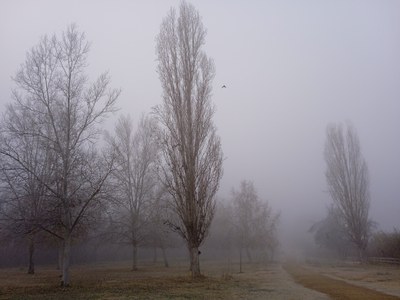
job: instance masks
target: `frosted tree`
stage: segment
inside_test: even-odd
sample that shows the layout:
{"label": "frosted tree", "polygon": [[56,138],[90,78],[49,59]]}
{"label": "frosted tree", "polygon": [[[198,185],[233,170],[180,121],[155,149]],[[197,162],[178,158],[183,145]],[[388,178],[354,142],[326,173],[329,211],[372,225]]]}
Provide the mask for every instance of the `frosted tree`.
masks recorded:
{"label": "frosted tree", "polygon": [[[85,71],[89,49],[84,33],[79,33],[75,25],[71,25],[61,36],[43,37],[38,44],[27,53],[26,59],[14,79],[16,86],[13,95],[15,101],[11,104],[16,113],[12,121],[17,123],[28,117],[32,126],[20,130],[18,127],[3,127],[2,138],[6,142],[1,145],[0,153],[18,164],[21,171],[31,175],[45,187],[47,196],[51,200],[48,209],[53,213],[48,217],[54,221],[43,225],[43,229],[62,240],[62,286],[70,285],[69,271],[72,241],[74,233],[82,231],[83,225],[95,217],[95,212],[101,204],[104,184],[112,168],[113,159],[104,157],[96,151],[96,142],[100,134],[99,122],[113,110],[120,91],[109,88],[110,78],[107,73],[101,74],[95,82],[89,83]],[[42,178],[37,172],[40,168],[32,168],[15,150],[15,145],[25,136],[31,136],[39,139],[42,148],[51,152],[53,174],[49,180]]]}
{"label": "frosted tree", "polygon": [[333,124],[328,126],[324,155],[327,166],[326,177],[330,195],[333,201],[334,206],[338,213],[338,218],[344,227],[349,238],[359,251],[360,258],[363,257],[367,246],[372,223],[369,218],[370,197],[369,190],[369,177],[367,165],[361,153],[360,143],[356,131],[351,125],[347,125],[345,131],[342,125]]}
{"label": "frosted tree", "polygon": [[213,61],[206,56],[202,49],[205,39],[206,33],[199,14],[194,7],[186,2],[181,2],[178,15],[173,8],[163,21],[157,38],[158,72],[163,91],[163,103],[155,108],[155,113],[159,120],[161,127],[160,141],[162,149],[163,161],[161,173],[162,180],[167,190],[172,197],[171,206],[178,217],[176,222],[170,221],[171,227],[182,236],[186,242],[190,257],[190,267],[193,277],[200,276],[199,248],[206,237],[214,214],[215,206],[215,195],[218,189],[222,171],[222,155],[221,144],[212,120],[214,110],[211,101],[211,86],[215,71]]}
{"label": "frosted tree", "polygon": [[114,138],[108,137],[109,143],[114,149],[116,155],[115,166],[111,176],[115,182],[115,204],[112,209],[112,225],[115,237],[119,242],[131,244],[132,248],[132,269],[137,270],[137,251],[139,246],[145,243],[153,212],[158,211],[155,207],[158,181],[157,172],[157,167],[159,152],[159,146],[157,140],[157,125],[154,119],[148,116],[143,116],[140,121],[136,132],[132,120],[128,117],[120,117],[116,126]]}

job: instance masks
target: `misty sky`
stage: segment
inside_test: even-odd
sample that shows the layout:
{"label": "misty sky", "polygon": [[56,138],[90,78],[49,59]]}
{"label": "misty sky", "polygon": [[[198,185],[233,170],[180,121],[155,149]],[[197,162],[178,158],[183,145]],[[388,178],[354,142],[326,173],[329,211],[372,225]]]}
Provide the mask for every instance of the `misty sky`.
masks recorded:
{"label": "misty sky", "polygon": [[[385,231],[400,227],[400,1],[349,1],[345,0],[331,1],[202,1],[191,1],[199,11],[208,33],[204,50],[214,59],[216,67],[213,96],[216,107],[215,121],[222,143],[225,159],[220,196],[228,199],[232,186],[237,187],[242,179],[252,180],[261,197],[269,201],[274,209],[282,211],[282,222],[294,226],[300,221],[305,227],[324,217],[326,208],[330,202],[325,180],[325,165],[323,153],[327,123],[351,121],[358,131],[363,154],[369,167],[371,183],[371,216]],[[119,101],[120,113],[130,113],[135,120],[161,101],[161,88],[156,71],[155,38],[162,20],[171,6],[178,7],[180,1],[81,1],[34,1],[0,0],[0,111],[4,112],[4,105],[9,101],[13,83],[11,79],[25,58],[26,53],[45,34],[60,34],[70,23],[76,23],[80,31],[85,31],[91,46],[88,71],[91,79],[109,69],[113,86],[123,88]],[[118,114],[105,125],[111,130]],[[220,89],[224,83],[228,88]]]}

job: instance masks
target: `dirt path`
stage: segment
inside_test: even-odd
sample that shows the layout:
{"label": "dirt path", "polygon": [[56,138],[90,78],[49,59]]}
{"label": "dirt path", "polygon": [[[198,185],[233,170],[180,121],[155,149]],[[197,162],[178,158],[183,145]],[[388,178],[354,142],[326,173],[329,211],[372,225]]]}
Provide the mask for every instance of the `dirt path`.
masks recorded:
{"label": "dirt path", "polygon": [[400,299],[399,297],[382,293],[365,287],[355,285],[345,281],[336,279],[322,274],[304,266],[294,265],[285,265],[284,267],[287,272],[291,274],[296,282],[308,288],[321,292],[330,296],[334,299],[354,300],[357,299],[385,300],[396,299]]}
{"label": "dirt path", "polygon": [[381,292],[385,294],[396,296],[400,298],[400,269],[398,266],[388,265],[373,265],[369,264],[367,265],[358,265],[326,266],[322,267],[314,266],[312,267],[315,271],[332,278],[345,281],[350,284],[356,285]]}
{"label": "dirt path", "polygon": [[[273,265],[266,269],[255,272],[238,274],[233,277],[238,281],[240,288],[232,293],[233,298],[240,299],[267,299],[272,300],[285,299],[292,300],[290,299],[319,300],[326,300],[330,298],[322,293],[305,287],[296,283],[290,275],[279,265]],[[251,282],[251,288],[246,291],[241,284],[246,281]]]}

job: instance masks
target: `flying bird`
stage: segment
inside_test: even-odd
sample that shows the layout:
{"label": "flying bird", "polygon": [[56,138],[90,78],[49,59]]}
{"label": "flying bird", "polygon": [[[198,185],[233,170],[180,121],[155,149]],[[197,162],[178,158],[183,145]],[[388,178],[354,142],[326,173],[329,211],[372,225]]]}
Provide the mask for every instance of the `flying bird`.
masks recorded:
{"label": "flying bird", "polygon": [[221,89],[222,88],[226,88],[226,85],[222,85]]}

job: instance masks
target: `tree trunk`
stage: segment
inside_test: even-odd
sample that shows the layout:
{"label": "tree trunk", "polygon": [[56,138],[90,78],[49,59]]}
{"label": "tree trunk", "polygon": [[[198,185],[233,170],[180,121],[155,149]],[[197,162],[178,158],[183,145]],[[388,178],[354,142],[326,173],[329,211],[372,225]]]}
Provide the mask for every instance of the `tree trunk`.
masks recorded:
{"label": "tree trunk", "polygon": [[163,256],[164,265],[167,269],[169,266],[169,265],[166,254],[166,251],[164,247],[161,247],[162,252]]}
{"label": "tree trunk", "polygon": [[270,250],[270,262],[273,262],[275,258],[275,247],[272,247]]}
{"label": "tree trunk", "polygon": [[69,270],[70,264],[71,244],[71,238],[70,234],[67,234],[64,241],[63,245],[62,262],[62,278],[61,285],[62,287],[66,287],[70,286],[70,277]]}
{"label": "tree trunk", "polygon": [[155,245],[153,248],[153,263],[156,263],[157,261],[157,248]]}
{"label": "tree trunk", "polygon": [[136,271],[137,269],[137,245],[136,243],[132,243],[132,271]]}
{"label": "tree trunk", "polygon": [[363,246],[362,244],[361,246],[356,247],[358,248],[357,251],[358,249],[357,253],[358,252],[359,261],[363,263],[366,261],[366,256],[365,252],[366,252],[364,247]]}
{"label": "tree trunk", "polygon": [[242,273],[242,248],[240,248],[239,253],[239,269],[240,267],[239,273]]}
{"label": "tree trunk", "polygon": [[246,253],[248,261],[249,262],[251,263],[252,261],[252,259],[250,251],[248,247],[246,247]]}
{"label": "tree trunk", "polygon": [[64,243],[63,240],[60,240],[59,246],[58,249],[58,255],[57,270],[62,270],[63,260],[64,247]]}
{"label": "tree trunk", "polygon": [[190,253],[190,267],[192,278],[200,277],[201,276],[200,269],[199,255],[200,253],[198,247],[191,247],[189,251]]}
{"label": "tree trunk", "polygon": [[29,238],[29,259],[28,274],[34,274],[34,262],[33,260],[35,247],[34,249],[34,238],[35,237],[31,236]]}

